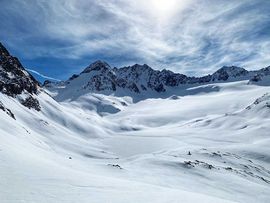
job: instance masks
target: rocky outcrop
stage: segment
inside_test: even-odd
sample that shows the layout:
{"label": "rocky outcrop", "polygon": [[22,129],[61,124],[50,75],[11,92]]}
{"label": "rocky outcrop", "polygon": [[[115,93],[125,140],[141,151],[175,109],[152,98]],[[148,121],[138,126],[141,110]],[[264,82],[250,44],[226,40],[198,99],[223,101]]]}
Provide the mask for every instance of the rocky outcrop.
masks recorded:
{"label": "rocky outcrop", "polygon": [[39,84],[34,78],[33,76],[26,71],[20,62],[16,57],[11,56],[4,46],[0,43],[0,92],[1,92],[8,95],[9,96],[15,97],[16,95],[21,94],[24,90],[29,93],[31,94],[35,93],[36,95]]}
{"label": "rocky outcrop", "polygon": [[262,108],[267,108],[269,111],[270,107],[270,94],[268,93],[267,93],[262,96],[256,99],[253,103],[254,104],[252,104],[245,108],[248,110],[250,110],[257,107]]}
{"label": "rocky outcrop", "polygon": [[8,115],[15,120],[16,120],[15,117],[15,116],[10,109],[6,108],[2,102],[0,100],[0,110],[1,110],[7,113],[7,115]]}
{"label": "rocky outcrop", "polygon": [[35,109],[36,111],[40,111],[41,109],[39,102],[39,101],[31,96],[30,96],[25,99],[21,100],[21,104],[30,109]]}
{"label": "rocky outcrop", "polygon": [[255,75],[248,81],[252,83],[252,82],[256,82],[254,83],[261,81],[263,76],[257,74]]}
{"label": "rocky outcrop", "polygon": [[[31,96],[38,93],[39,83],[33,76],[26,71],[20,62],[16,57],[11,56],[5,47],[0,43],[0,92],[7,95],[15,98],[22,93],[28,96],[25,100],[18,99],[21,103],[29,108],[33,108],[38,111],[40,111],[40,106],[38,100]],[[10,113],[11,116],[14,117],[14,115]],[[7,108],[6,112],[9,112]]]}
{"label": "rocky outcrop", "polygon": [[227,81],[229,79],[233,79],[241,77],[244,77],[248,75],[249,73],[248,71],[243,68],[238,67],[234,66],[225,66],[223,67],[214,73],[211,77],[211,81]]}

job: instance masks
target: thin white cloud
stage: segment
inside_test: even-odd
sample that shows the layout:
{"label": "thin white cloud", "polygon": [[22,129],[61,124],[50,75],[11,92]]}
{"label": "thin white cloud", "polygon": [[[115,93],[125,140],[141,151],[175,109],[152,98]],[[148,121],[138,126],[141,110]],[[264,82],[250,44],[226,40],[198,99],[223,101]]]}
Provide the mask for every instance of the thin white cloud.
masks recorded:
{"label": "thin white cloud", "polygon": [[47,76],[38,72],[38,71],[31,69],[25,69],[28,71],[35,74],[44,79],[46,79],[56,81],[62,81],[60,79],[52,78],[54,77]]}
{"label": "thin white cloud", "polygon": [[[26,50],[27,57],[46,57],[67,58],[77,60],[88,58],[101,58],[105,56],[112,59],[117,58],[118,62],[112,65],[120,65],[130,63],[147,63],[158,68],[168,68],[180,72],[193,72],[199,74],[209,73],[224,65],[239,65],[250,69],[254,67],[263,67],[269,65],[270,35],[263,34],[270,31],[270,1],[259,0],[255,1],[251,0],[241,1],[229,0],[225,1],[219,0],[160,0],[161,5],[157,5],[158,0],[149,1],[139,0],[97,0],[93,1],[81,0],[58,0],[35,1],[31,3],[21,0],[15,0],[5,6],[9,16],[19,15],[26,26],[26,30],[23,29],[15,32],[13,27],[10,33],[18,33],[19,37],[14,34],[8,36],[13,36],[15,43],[14,48],[18,44]],[[173,3],[166,5],[167,1]],[[36,43],[41,40],[41,44]],[[162,4],[166,9],[162,8]]]}

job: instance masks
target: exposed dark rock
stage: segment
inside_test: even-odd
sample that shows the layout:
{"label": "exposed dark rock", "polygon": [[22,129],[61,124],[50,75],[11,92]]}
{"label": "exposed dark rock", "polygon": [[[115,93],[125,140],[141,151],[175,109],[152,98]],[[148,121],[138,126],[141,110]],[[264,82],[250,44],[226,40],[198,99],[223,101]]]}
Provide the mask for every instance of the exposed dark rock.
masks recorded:
{"label": "exposed dark rock", "polygon": [[120,102],[122,106],[126,106],[128,105],[124,102]]}
{"label": "exposed dark rock", "polygon": [[57,81],[45,80],[42,86],[48,88],[57,87],[67,85],[65,84],[69,83],[69,81],[63,82],[65,81]]}
{"label": "exposed dark rock", "polygon": [[114,167],[119,169],[123,169],[120,165],[116,164],[108,164],[108,166]]}
{"label": "exposed dark rock", "polygon": [[191,161],[184,161],[184,166],[189,167],[187,168],[195,167],[195,163]]}
{"label": "exposed dark rock", "polygon": [[53,82],[49,80],[45,80],[43,84],[43,86],[46,86],[52,84]]}
{"label": "exposed dark rock", "polygon": [[128,85],[128,87],[132,92],[139,93],[140,92],[136,84],[135,83],[131,83],[133,84]]}
{"label": "exposed dark rock", "polygon": [[147,89],[144,85],[141,85],[141,89],[144,91],[148,90]]}
{"label": "exposed dark rock", "polygon": [[74,80],[74,79],[79,77],[79,75],[75,74],[74,74],[68,79],[70,80]]}
{"label": "exposed dark rock", "polygon": [[225,66],[223,67],[217,71],[212,75],[212,81],[226,81],[230,78],[234,78],[244,76],[246,76],[249,72],[243,68],[238,67],[234,66]]}
{"label": "exposed dark rock", "polygon": [[16,95],[21,94],[24,90],[32,94],[32,93],[36,94],[39,85],[38,81],[36,81],[32,75],[26,71],[20,62],[16,57],[11,56],[4,46],[0,43],[0,91],[5,94],[9,96],[15,97]]}
{"label": "exposed dark rock", "polygon": [[160,84],[158,85],[153,89],[156,90],[158,92],[165,92],[166,91],[163,85],[164,84]]}
{"label": "exposed dark rock", "polygon": [[15,117],[15,116],[10,109],[6,108],[0,100],[0,110],[1,110],[5,112],[12,118],[15,120],[16,120]]}
{"label": "exposed dark rock", "polygon": [[177,100],[181,98],[176,95],[172,95],[169,99],[173,100]]}
{"label": "exposed dark rock", "polygon": [[262,80],[262,76],[261,75],[257,75],[257,74],[253,76],[250,80],[250,82],[258,82]]}
{"label": "exposed dark rock", "polygon": [[80,74],[87,73],[94,71],[100,71],[104,72],[109,69],[110,69],[110,67],[106,62],[99,60],[91,64],[86,68],[85,67],[84,71]]}
{"label": "exposed dark rock", "polygon": [[21,104],[29,108],[29,109],[33,109],[32,108],[38,111],[42,110],[41,109],[39,102],[39,101],[31,96],[28,97],[24,100],[21,101]]}
{"label": "exposed dark rock", "polygon": [[[16,57],[11,56],[5,47],[0,43],[0,92],[9,96],[14,97],[15,97],[23,92],[31,96],[26,99],[20,102],[24,105],[28,107],[29,108],[33,108],[37,110],[38,111],[40,111],[40,106],[38,100],[33,98],[31,95],[33,94],[37,94],[39,83],[40,82],[36,81],[32,75],[26,71],[20,62]],[[11,117],[15,118],[11,111],[9,109],[5,109]]]}

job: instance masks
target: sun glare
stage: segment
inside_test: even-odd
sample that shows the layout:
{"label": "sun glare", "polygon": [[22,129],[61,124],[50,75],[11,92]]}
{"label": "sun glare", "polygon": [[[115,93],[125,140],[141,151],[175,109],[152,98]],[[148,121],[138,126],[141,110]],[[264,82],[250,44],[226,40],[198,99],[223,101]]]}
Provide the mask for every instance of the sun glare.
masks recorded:
{"label": "sun glare", "polygon": [[158,12],[162,14],[168,14],[174,10],[177,6],[177,0],[151,0],[151,3],[153,7],[153,10],[156,12]]}
{"label": "sun glare", "polygon": [[179,12],[187,6],[190,1],[191,0],[150,0],[142,2],[147,6],[147,8],[152,15],[157,17],[160,22],[162,21],[166,21],[176,13]]}

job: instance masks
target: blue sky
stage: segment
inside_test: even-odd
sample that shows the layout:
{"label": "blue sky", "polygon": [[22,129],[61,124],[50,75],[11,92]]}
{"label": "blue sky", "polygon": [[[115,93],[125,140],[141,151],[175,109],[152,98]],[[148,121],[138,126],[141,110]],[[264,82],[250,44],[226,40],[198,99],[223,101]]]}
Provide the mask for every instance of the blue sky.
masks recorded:
{"label": "blue sky", "polygon": [[270,65],[270,0],[138,0],[56,0],[0,0],[0,40],[10,51],[14,55],[18,57],[26,68],[36,71],[46,76],[61,79],[66,79],[74,73],[78,73],[92,62],[98,59],[104,60],[113,66],[123,66],[137,63],[142,64],[146,63],[156,69],[168,69],[190,75],[203,75],[214,71],[224,65],[236,65],[251,69],[261,68]]}

